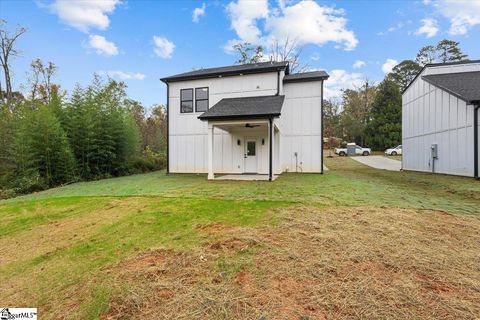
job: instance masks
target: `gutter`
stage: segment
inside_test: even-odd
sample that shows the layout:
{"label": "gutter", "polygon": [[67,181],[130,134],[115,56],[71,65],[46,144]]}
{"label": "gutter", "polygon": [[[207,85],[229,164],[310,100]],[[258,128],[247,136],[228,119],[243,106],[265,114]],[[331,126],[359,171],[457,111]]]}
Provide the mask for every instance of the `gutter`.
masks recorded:
{"label": "gutter", "polygon": [[277,72],[277,90],[276,95],[277,97],[280,93],[280,69],[278,69]]}
{"label": "gutter", "polygon": [[166,164],[166,172],[168,175],[170,171],[169,168],[169,113],[170,115],[169,108],[169,83],[167,82],[165,82],[167,87],[167,94],[166,113],[167,137],[166,136],[167,141]]}
{"label": "gutter", "polygon": [[321,169],[320,173],[323,174],[324,172],[323,166],[324,158],[324,150],[323,152],[324,146],[324,114],[323,95],[323,83],[324,81],[322,79],[321,86]]}
{"label": "gutter", "polygon": [[267,120],[269,120],[269,181],[273,181],[273,153],[272,155],[273,149],[273,136],[274,132],[273,127],[273,118],[271,117]]}
{"label": "gutter", "polygon": [[478,119],[478,113],[480,108],[480,104],[478,101],[474,108],[474,119],[473,123],[474,127],[474,178],[478,180],[480,179],[479,174],[479,159],[478,155],[479,149],[478,128],[479,124]]}

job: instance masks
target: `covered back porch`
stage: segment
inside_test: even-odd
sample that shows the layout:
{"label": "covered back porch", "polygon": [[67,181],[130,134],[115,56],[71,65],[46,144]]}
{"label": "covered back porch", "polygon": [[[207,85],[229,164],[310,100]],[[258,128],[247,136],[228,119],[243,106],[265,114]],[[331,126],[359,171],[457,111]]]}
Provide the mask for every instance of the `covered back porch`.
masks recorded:
{"label": "covered back porch", "polygon": [[[258,97],[227,98],[220,101],[198,118],[208,122],[207,155],[208,179],[214,181],[216,173],[223,180],[263,180],[274,181],[275,173],[279,173],[280,163],[280,130],[274,120],[280,116],[281,108],[283,104],[284,96],[262,96]],[[229,158],[229,165],[227,169],[218,165],[217,160]],[[215,172],[215,168],[223,168],[219,172]]]}

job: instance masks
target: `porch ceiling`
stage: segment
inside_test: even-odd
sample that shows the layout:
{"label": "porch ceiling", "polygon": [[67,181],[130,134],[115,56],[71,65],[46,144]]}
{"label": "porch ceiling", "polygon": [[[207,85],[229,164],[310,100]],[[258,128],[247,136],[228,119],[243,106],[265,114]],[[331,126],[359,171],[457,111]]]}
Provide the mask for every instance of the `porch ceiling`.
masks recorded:
{"label": "porch ceiling", "polygon": [[238,122],[234,123],[220,123],[216,124],[213,120],[211,123],[216,127],[229,132],[249,133],[266,132],[268,129],[268,124],[267,122],[263,123],[255,122],[250,123],[247,121]]}

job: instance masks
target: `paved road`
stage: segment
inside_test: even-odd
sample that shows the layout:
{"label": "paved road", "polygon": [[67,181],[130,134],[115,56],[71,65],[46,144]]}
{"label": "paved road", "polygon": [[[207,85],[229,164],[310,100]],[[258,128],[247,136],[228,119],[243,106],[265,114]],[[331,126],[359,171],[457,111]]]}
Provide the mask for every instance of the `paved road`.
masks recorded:
{"label": "paved road", "polygon": [[374,156],[370,155],[372,156],[358,156],[352,157],[350,158],[354,160],[366,165],[377,169],[381,169],[393,171],[400,171],[401,169],[401,161],[396,160],[387,158],[383,156]]}

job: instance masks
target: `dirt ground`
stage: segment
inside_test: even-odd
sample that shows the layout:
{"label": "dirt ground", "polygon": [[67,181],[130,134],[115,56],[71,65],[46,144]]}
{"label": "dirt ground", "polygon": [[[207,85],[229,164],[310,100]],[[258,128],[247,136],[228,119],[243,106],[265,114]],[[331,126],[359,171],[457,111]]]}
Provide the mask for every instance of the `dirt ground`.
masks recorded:
{"label": "dirt ground", "polygon": [[232,227],[219,223],[197,226],[205,236],[197,248],[188,252],[158,249],[143,253],[106,271],[115,276],[119,294],[112,299],[103,319],[303,319],[478,319],[480,312],[480,221],[478,217],[453,215],[441,212],[383,207],[342,207],[323,209],[299,206],[294,208],[276,209],[272,214],[281,217],[279,225],[267,227]]}

